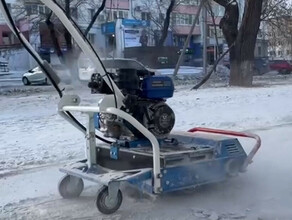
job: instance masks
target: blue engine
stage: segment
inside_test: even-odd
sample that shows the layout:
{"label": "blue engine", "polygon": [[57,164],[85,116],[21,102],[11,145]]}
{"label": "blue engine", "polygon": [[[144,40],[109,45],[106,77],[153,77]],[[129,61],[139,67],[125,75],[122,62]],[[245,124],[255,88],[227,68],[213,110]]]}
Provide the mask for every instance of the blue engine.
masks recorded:
{"label": "blue engine", "polygon": [[171,78],[166,76],[150,76],[152,77],[147,77],[143,79],[141,88],[142,90],[142,97],[150,99],[163,99],[172,97],[174,92],[174,86],[173,82]]}
{"label": "blue engine", "polygon": [[[110,74],[110,76],[114,81],[125,97],[124,102],[124,107],[121,109],[131,114],[135,118],[157,137],[166,137],[171,131],[175,122],[175,116],[173,110],[165,103],[167,98],[172,97],[174,92],[174,85],[172,79],[166,76],[156,76],[152,73],[143,71],[143,72],[132,69],[118,69],[115,74]],[[143,134],[139,133],[132,125],[125,121],[121,124],[116,122],[115,119],[111,120],[107,119],[106,121],[98,120],[101,122],[99,126],[106,128],[102,130],[107,130],[107,136],[115,138],[120,138],[120,136],[125,136],[123,128],[119,129],[119,127],[123,126],[130,130],[135,137],[139,138],[143,137]],[[89,86],[92,90],[92,93],[98,92],[103,93],[111,93],[110,89],[104,82],[102,78],[99,74],[93,74]]]}

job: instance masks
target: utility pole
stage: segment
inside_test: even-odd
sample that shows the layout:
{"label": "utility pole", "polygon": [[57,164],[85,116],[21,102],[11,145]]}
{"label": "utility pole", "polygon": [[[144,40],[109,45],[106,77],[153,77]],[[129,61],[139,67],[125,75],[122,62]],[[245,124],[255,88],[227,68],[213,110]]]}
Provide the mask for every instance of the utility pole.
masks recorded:
{"label": "utility pole", "polygon": [[174,71],[173,76],[176,76],[178,73],[178,71],[183,60],[184,55],[186,50],[188,46],[192,35],[197,22],[198,22],[201,10],[203,9],[203,5],[205,0],[201,0],[200,5],[199,5],[197,13],[193,21],[193,23],[186,40],[184,44],[183,49],[180,55]]}
{"label": "utility pole", "polygon": [[207,16],[206,1],[205,4],[202,9],[202,27],[203,33],[202,31],[203,54],[203,74],[206,75],[207,75]]}

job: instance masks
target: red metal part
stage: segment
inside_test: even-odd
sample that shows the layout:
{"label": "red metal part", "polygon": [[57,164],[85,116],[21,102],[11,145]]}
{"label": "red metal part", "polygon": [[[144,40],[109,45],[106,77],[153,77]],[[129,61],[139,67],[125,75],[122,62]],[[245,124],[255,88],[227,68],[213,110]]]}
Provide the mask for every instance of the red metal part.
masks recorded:
{"label": "red metal part", "polygon": [[259,149],[261,145],[261,140],[259,136],[255,134],[243,132],[239,132],[223,130],[207,128],[203,128],[197,127],[198,128],[193,128],[187,131],[192,133],[199,132],[207,133],[218,134],[227,135],[232,136],[248,138],[251,138],[256,140],[256,143],[251,151],[248,155],[245,162],[244,163],[242,168],[244,171],[251,162],[252,164],[252,160],[255,155]]}

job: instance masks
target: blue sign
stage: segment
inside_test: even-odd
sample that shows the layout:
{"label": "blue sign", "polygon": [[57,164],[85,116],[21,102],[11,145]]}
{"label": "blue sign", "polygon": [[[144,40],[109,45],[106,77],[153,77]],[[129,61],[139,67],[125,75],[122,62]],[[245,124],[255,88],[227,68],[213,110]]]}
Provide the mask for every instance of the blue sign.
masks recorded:
{"label": "blue sign", "polygon": [[109,23],[105,23],[101,25],[102,33],[105,34],[115,34],[115,22],[107,22]]}
{"label": "blue sign", "polygon": [[123,18],[122,23],[124,26],[129,26],[134,27],[132,26],[141,27],[149,27],[150,25],[150,21],[144,20],[128,19],[124,19]]}

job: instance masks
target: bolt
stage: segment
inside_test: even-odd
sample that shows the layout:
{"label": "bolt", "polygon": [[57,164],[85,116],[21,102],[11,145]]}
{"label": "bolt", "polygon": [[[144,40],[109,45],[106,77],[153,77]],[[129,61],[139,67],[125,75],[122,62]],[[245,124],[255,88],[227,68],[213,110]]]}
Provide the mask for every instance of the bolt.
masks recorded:
{"label": "bolt", "polygon": [[167,170],[164,170],[163,173],[166,174],[167,172]]}
{"label": "bolt", "polygon": [[171,183],[168,181],[166,181],[166,185],[169,185]]}
{"label": "bolt", "polygon": [[135,157],[137,156],[133,155],[133,159],[137,158]]}

